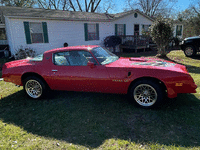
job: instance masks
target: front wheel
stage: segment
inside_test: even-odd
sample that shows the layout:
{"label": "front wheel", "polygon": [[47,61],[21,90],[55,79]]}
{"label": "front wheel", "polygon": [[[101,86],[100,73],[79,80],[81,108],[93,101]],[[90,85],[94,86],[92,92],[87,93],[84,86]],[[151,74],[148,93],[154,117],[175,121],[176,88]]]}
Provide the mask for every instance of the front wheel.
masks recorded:
{"label": "front wheel", "polygon": [[135,103],[137,106],[145,108],[153,108],[159,106],[159,104],[163,101],[164,97],[164,91],[162,87],[159,84],[149,80],[139,80],[141,81],[137,81],[131,88],[130,93],[130,97],[131,101]]}
{"label": "front wheel", "polygon": [[24,84],[23,85],[25,93],[31,98],[34,99],[39,99],[44,96],[47,90],[46,90],[47,88],[44,82],[40,79],[34,76],[29,76],[31,77],[27,77],[24,81]]}
{"label": "front wheel", "polygon": [[187,57],[191,57],[195,55],[196,53],[196,49],[192,46],[187,46],[186,48],[185,46],[184,52]]}

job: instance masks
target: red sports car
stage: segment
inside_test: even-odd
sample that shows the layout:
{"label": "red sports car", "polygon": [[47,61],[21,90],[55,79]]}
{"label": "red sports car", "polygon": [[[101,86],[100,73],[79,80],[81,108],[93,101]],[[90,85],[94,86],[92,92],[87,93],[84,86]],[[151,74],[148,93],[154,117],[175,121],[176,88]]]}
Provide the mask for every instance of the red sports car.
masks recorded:
{"label": "red sports car", "polygon": [[41,98],[47,94],[49,90],[62,90],[73,91],[96,92],[108,93],[125,94],[129,94],[131,100],[141,107],[148,108],[158,106],[162,101],[165,96],[172,98],[176,97],[178,93],[195,93],[197,86],[187,71],[185,66],[158,59],[148,58],[120,58],[102,47],[96,46],[76,46],[72,47],[60,48],[47,51],[40,55],[34,58],[14,61],[5,63],[2,70],[3,74],[2,76],[6,82],[11,82],[17,85],[23,86],[25,91],[28,96],[34,99],[38,99]]}

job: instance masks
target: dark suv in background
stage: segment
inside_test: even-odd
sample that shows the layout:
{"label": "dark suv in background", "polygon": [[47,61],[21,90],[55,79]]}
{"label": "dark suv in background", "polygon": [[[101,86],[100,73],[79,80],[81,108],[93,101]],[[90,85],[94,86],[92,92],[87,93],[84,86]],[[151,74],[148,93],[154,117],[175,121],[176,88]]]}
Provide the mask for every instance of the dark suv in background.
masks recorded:
{"label": "dark suv in background", "polygon": [[186,38],[179,44],[181,49],[182,49],[187,57],[191,57],[195,55],[196,55],[196,53],[200,51],[200,36],[196,36],[194,37],[190,37]]}

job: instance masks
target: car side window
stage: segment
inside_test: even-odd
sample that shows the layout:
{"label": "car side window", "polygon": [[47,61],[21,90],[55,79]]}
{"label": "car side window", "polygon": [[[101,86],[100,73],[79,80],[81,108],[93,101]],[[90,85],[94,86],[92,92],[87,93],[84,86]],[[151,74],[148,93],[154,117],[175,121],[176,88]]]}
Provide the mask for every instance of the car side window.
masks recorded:
{"label": "car side window", "polygon": [[84,56],[88,61],[89,62],[93,62],[96,66],[98,64],[94,58],[91,54],[90,52],[86,51],[78,51],[79,54]]}
{"label": "car side window", "polygon": [[70,51],[55,53],[54,56],[54,63],[55,65],[64,66],[87,66],[87,64],[89,61],[95,63],[93,64],[97,64],[96,60],[94,58],[89,52],[83,50],[81,51]]}
{"label": "car side window", "polygon": [[72,66],[87,66],[87,64],[90,60],[90,62],[94,62],[96,65],[96,62],[92,55],[88,52],[83,50],[81,51],[70,51],[69,54],[68,61],[69,59],[69,64]]}
{"label": "car side window", "polygon": [[55,65],[64,66],[69,66],[70,65],[68,60],[67,60],[66,56],[69,55],[69,52],[58,52],[60,53],[55,53],[53,59],[54,57],[53,61],[54,59],[54,63]]}

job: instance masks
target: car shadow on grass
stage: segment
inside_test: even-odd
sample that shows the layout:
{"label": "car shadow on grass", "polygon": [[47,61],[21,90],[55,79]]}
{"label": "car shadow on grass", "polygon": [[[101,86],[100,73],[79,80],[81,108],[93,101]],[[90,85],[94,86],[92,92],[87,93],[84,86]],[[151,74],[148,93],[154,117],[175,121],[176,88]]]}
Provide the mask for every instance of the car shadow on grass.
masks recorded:
{"label": "car shadow on grass", "polygon": [[195,66],[189,65],[184,64],[176,61],[176,60],[171,59],[168,57],[166,57],[162,59],[173,62],[177,64],[183,65],[186,66],[187,69],[189,73],[193,73],[200,74],[200,68]]}
{"label": "car shadow on grass", "polygon": [[196,146],[200,146],[200,135],[199,137],[200,129],[200,101],[193,94],[181,94],[175,99],[171,99],[158,109],[149,109],[149,110],[138,108],[126,101],[127,97],[124,95],[104,94],[98,93],[70,92],[54,91],[51,98],[37,101],[28,99],[24,97],[24,93],[22,90],[0,100],[0,117],[4,123],[11,123],[21,127],[29,133],[32,133],[41,136],[53,138],[71,143],[90,147],[91,148],[96,148],[103,144],[104,141],[112,138],[126,140],[137,143],[145,144],[149,143],[190,147]]}
{"label": "car shadow on grass", "polygon": [[199,53],[192,57],[191,58],[191,59],[195,59],[200,60],[200,51]]}

